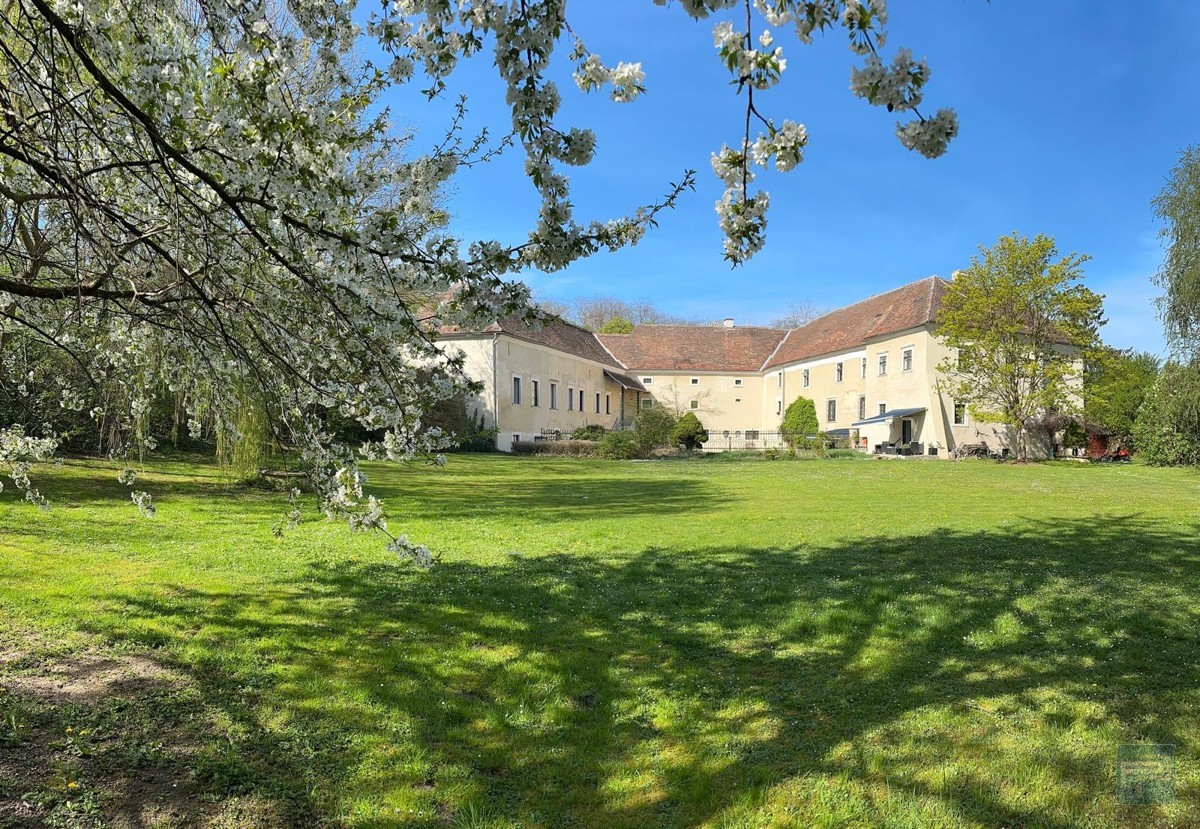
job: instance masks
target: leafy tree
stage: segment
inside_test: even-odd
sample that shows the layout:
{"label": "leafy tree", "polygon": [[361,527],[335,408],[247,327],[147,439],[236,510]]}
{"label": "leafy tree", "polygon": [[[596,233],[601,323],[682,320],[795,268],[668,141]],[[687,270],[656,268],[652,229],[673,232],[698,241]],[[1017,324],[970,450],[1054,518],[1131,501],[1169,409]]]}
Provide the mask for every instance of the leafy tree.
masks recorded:
{"label": "leafy tree", "polygon": [[785,410],[780,429],[782,436],[794,447],[807,446],[810,438],[818,436],[819,425],[813,400],[805,397],[797,397]]}
{"label": "leafy tree", "polygon": [[1098,344],[1098,328],[1102,323],[1102,298],[1079,283],[1086,256],[1071,254],[1060,259],[1053,238],[1040,234],[1031,240],[1014,234],[1000,238],[995,246],[982,249],[969,268],[957,274],[946,290],[937,318],[938,334],[955,353],[938,367],[947,378],[948,392],[965,403],[977,419],[1005,424],[1016,432],[1017,458],[1028,459],[1030,428],[1048,414],[1071,415],[1079,413],[1084,360]]}
{"label": "leafy tree", "polygon": [[1167,244],[1166,255],[1155,281],[1167,292],[1159,302],[1168,338],[1179,353],[1200,354],[1200,145],[1190,147],[1183,151],[1166,184],[1153,202],[1154,212],[1163,224],[1159,235]]}
{"label": "leafy tree", "polygon": [[675,445],[680,446],[689,451],[694,451],[700,449],[703,443],[709,439],[709,434],[694,412],[687,412],[675,424],[672,434],[672,440]]}
{"label": "leafy tree", "polygon": [[608,320],[598,329],[599,333],[606,334],[626,334],[630,333],[634,330],[634,326],[632,322],[626,318],[614,316]]}
{"label": "leafy tree", "polygon": [[671,446],[673,431],[677,420],[668,410],[661,406],[656,405],[649,408],[641,410],[635,419],[634,433],[641,455],[648,455],[656,449]]}
{"label": "leafy tree", "polygon": [[[659,198],[622,216],[592,221],[577,219],[566,172],[594,159],[594,133],[562,123],[552,58],[565,40],[581,91],[605,90],[617,103],[635,100],[644,89],[640,63],[603,64],[569,24],[565,1],[421,0],[382,4],[364,21],[353,3],[112,0],[67,4],[43,0],[13,0],[0,19],[0,242],[0,382],[20,388],[34,343],[60,351],[79,371],[54,379],[58,398],[104,422],[136,454],[152,437],[143,426],[157,396],[170,397],[192,432],[236,434],[239,402],[247,393],[264,405],[272,444],[293,447],[324,512],[389,534],[380,504],[363,496],[356,451],[326,429],[330,414],[357,421],[374,439],[364,453],[394,459],[436,455],[452,441],[421,423],[428,405],[465,391],[461,359],[443,354],[430,339],[438,324],[471,327],[528,308],[529,292],[515,277],[526,270],[556,271],[596,252],[634,244],[695,181],[689,170]],[[825,29],[844,30],[863,64],[852,71],[851,92],[871,104],[913,117],[895,128],[902,145],[930,157],[942,154],[958,129],[953,110],[925,116],[920,109],[930,68],[903,49],[882,61],[887,16],[880,2],[780,0],[767,5],[744,0],[744,32],[725,20],[713,26],[719,54],[746,106],[733,145],[716,152],[712,167],[727,189],[717,205],[726,259],[743,263],[764,244],[768,196],[749,187],[759,167],[787,171],[801,162],[808,135],[802,123],[766,118],[766,95],[786,69],[782,51],[765,29],[794,30],[803,44]],[[442,92],[456,66],[486,49],[505,88],[512,129],[505,138],[465,134],[463,104],[423,154],[383,105],[394,88],[415,82],[430,98]],[[454,175],[478,166],[518,142],[528,177],[542,201],[535,227],[516,239],[462,239],[450,231],[443,193]],[[46,449],[22,429],[0,440],[0,465],[19,464]],[[733,0],[691,0],[677,5],[697,20],[734,5]],[[393,535],[391,549],[425,563],[429,552]],[[103,401],[94,389],[116,387]]]}
{"label": "leafy tree", "polygon": [[1153,387],[1159,373],[1159,360],[1153,354],[1102,348],[1095,351],[1085,370],[1084,381],[1084,423],[1093,432],[1117,437],[1127,442],[1132,434],[1137,415],[1146,396]]}
{"label": "leafy tree", "polygon": [[1160,465],[1200,465],[1200,357],[1188,363],[1167,362],[1143,404],[1134,427],[1134,440],[1140,456],[1150,463]]}
{"label": "leafy tree", "polygon": [[631,459],[642,457],[643,453],[636,434],[628,431],[613,431],[603,436],[599,441],[596,448],[596,453],[599,457],[614,459]]}

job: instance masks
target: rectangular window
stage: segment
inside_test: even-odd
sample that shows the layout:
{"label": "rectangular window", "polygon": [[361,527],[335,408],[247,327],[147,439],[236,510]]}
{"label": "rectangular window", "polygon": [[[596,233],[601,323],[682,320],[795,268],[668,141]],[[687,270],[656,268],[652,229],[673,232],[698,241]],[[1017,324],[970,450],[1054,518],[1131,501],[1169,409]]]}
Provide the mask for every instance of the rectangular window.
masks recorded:
{"label": "rectangular window", "polygon": [[881,377],[887,374],[887,354],[880,354],[878,360],[878,373]]}
{"label": "rectangular window", "polygon": [[907,372],[913,370],[913,349],[909,348],[902,351],[902,371]]}
{"label": "rectangular window", "polygon": [[755,441],[759,439],[760,435],[759,430],[746,430],[745,435],[745,439],[751,441]]}
{"label": "rectangular window", "polygon": [[827,402],[827,422],[835,422],[837,414],[837,404],[835,399],[829,399]]}
{"label": "rectangular window", "polygon": [[840,383],[843,382],[844,376],[844,366],[843,362],[837,362],[835,368],[836,382]]}
{"label": "rectangular window", "polygon": [[781,415],[783,410],[782,404],[782,400],[777,400],[777,415]]}
{"label": "rectangular window", "polygon": [[742,387],[743,385],[743,379],[741,378],[735,378],[734,381],[734,386],[737,387]]}
{"label": "rectangular window", "polygon": [[700,382],[699,378],[691,378],[690,381],[690,385],[694,386],[698,386]]}
{"label": "rectangular window", "polygon": [[516,443],[521,441],[521,435],[519,434],[514,433],[513,436],[513,442]]}
{"label": "rectangular window", "polygon": [[595,413],[599,414],[601,410],[601,393],[596,391],[595,396]]}
{"label": "rectangular window", "polygon": [[649,385],[653,383],[653,378],[649,377],[642,377],[641,381],[643,385]]}
{"label": "rectangular window", "polygon": [[584,411],[584,402],[585,398],[583,389],[578,390],[578,408],[581,413]]}
{"label": "rectangular window", "polygon": [[554,382],[551,382],[549,388],[550,392],[549,409],[558,409],[558,403],[557,396],[558,384]]}
{"label": "rectangular window", "polygon": [[531,404],[534,408],[540,406],[540,382],[537,380],[531,380]]}
{"label": "rectangular window", "polygon": [[962,425],[966,424],[966,405],[963,403],[956,403],[953,404],[953,423],[956,425]]}
{"label": "rectangular window", "polygon": [[699,409],[699,400],[690,400],[690,409],[695,410]]}
{"label": "rectangular window", "polygon": [[886,407],[887,403],[882,402],[878,404],[878,415],[882,416],[886,413],[887,409]]}
{"label": "rectangular window", "polygon": [[807,368],[802,371],[802,386],[805,388],[809,387],[810,383],[810,372]]}
{"label": "rectangular window", "polygon": [[611,394],[607,393],[605,395],[605,414],[611,414]]}
{"label": "rectangular window", "polygon": [[521,378],[515,376],[513,379],[512,404],[517,405],[521,405]]}
{"label": "rectangular window", "polygon": [[861,377],[865,379],[867,375],[867,364],[868,362],[866,356],[861,359]]}
{"label": "rectangular window", "polygon": [[574,411],[574,391],[569,385],[567,388],[568,411]]}
{"label": "rectangular window", "polygon": [[735,398],[734,401],[736,403],[740,403],[742,402],[742,398]]}
{"label": "rectangular window", "polygon": [[866,396],[860,396],[858,400],[858,416],[859,420],[866,420],[866,412],[867,400]]}
{"label": "rectangular window", "polygon": [[783,373],[782,371],[777,374],[777,387],[782,388],[783,384]]}
{"label": "rectangular window", "polygon": [[653,400],[650,398],[646,398],[641,401],[641,409],[650,409],[653,405]]}

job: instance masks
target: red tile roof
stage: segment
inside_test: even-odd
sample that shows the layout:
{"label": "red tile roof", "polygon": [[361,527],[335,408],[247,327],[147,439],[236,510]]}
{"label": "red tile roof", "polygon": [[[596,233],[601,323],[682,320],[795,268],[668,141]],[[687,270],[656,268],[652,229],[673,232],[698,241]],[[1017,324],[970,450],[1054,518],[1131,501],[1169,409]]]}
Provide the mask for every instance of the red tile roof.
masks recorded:
{"label": "red tile roof", "polygon": [[641,324],[628,334],[600,334],[597,339],[627,368],[637,371],[658,370],[756,372],[779,344],[786,332],[778,329],[754,327],[727,328],[718,326]]}
{"label": "red tile roof", "polygon": [[791,331],[762,367],[767,369],[828,354],[859,347],[871,339],[917,327],[933,322],[948,283],[940,277],[932,276],[834,311]]}
{"label": "red tile roof", "polygon": [[456,327],[442,326],[439,331],[440,336],[487,333],[498,333],[507,335],[519,340],[542,345],[566,353],[616,368],[623,368],[598,341],[593,333],[557,317],[552,318],[541,326],[526,325],[517,314],[501,319],[475,332],[464,331]]}

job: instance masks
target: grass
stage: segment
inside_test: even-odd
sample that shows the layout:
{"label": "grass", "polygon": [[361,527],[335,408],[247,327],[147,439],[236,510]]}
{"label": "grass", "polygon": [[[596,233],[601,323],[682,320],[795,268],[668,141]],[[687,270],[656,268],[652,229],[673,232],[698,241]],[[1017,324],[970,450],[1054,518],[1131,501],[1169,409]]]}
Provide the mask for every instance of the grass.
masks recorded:
{"label": "grass", "polygon": [[[277,540],[269,530],[286,508],[277,494],[223,485],[214,466],[190,461],[157,461],[145,479],[160,506],[156,519],[141,519],[109,467],[75,462],[39,474],[54,509],[42,513],[0,493],[0,822],[76,826],[631,827],[1200,827],[1200,525],[1200,475],[1120,465],[783,461],[615,462],[463,455],[442,470],[377,466],[369,471],[394,525],[443,554],[440,566],[425,574],[391,560],[378,540],[314,518]],[[1121,806],[1114,796],[1116,746],[1132,741],[1177,745],[1176,801],[1162,806]]]}

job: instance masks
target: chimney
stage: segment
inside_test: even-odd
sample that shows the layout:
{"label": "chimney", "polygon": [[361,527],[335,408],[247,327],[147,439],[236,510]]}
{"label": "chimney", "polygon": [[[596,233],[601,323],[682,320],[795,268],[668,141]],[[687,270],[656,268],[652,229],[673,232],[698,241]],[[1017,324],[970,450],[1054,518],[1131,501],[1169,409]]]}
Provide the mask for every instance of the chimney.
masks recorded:
{"label": "chimney", "polygon": [[723,322],[725,328],[730,329],[734,328],[734,319],[731,317],[726,317]]}

